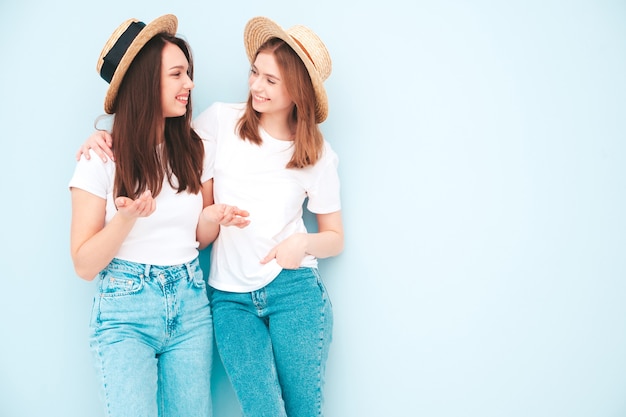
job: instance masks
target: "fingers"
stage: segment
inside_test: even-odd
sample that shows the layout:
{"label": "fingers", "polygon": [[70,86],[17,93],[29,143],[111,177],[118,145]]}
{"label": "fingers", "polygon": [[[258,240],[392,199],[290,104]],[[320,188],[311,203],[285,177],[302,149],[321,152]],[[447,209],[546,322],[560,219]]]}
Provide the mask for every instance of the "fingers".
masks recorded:
{"label": "fingers", "polygon": [[114,157],[112,149],[113,144],[112,137],[109,132],[105,131],[100,131],[101,134],[98,138],[98,146],[97,151],[102,158],[103,156],[103,161],[106,162],[106,158],[104,155],[108,156],[109,159],[114,160]]}
{"label": "fingers", "polygon": [[120,210],[120,209],[128,206],[133,201],[125,197],[117,197],[115,200],[115,204],[118,210]]}
{"label": "fingers", "polygon": [[239,209],[235,207],[236,211],[235,212],[236,215],[242,217],[249,217],[249,213],[248,211]]}
{"label": "fingers", "polygon": [[92,149],[98,157],[100,157],[105,164],[108,160],[115,160],[112,149],[112,143],[113,145],[112,137],[108,131],[95,131],[79,149],[76,154],[76,159],[80,160],[81,155],[85,157],[88,161],[90,158],[90,154],[89,150]]}
{"label": "fingers", "polygon": [[[102,150],[101,148],[97,147],[92,149],[94,150],[94,152],[101,158],[103,162],[107,162],[107,160],[108,160],[106,155]],[[88,156],[88,151],[87,154]]]}
{"label": "fingers", "polygon": [[113,144],[112,138],[111,134],[107,131],[102,131],[103,133],[104,139],[106,144],[108,148],[112,148]]}
{"label": "fingers", "polygon": [[115,202],[118,212],[128,217],[146,217],[152,214],[156,208],[156,202],[148,189],[139,197],[135,201],[127,197],[120,197],[116,198]]}
{"label": "fingers", "polygon": [[202,218],[210,222],[217,223],[223,226],[234,226],[240,228],[247,227],[250,223],[248,211],[239,209],[238,207],[224,204],[214,204],[205,207],[202,212]]}
{"label": "fingers", "polygon": [[85,145],[92,148],[97,155],[101,158],[103,162],[107,162],[108,158],[106,157],[109,156],[113,160],[112,156],[109,143],[105,135],[109,134],[103,131],[98,131],[93,134]]}
{"label": "fingers", "polygon": [[220,223],[225,226],[234,226],[240,228],[246,227],[251,222],[248,218],[249,212],[245,210],[242,210],[235,206],[226,206],[223,219]]}
{"label": "fingers", "polygon": [[276,260],[278,265],[285,269],[297,269],[300,265],[300,261],[296,258],[283,253],[279,254],[279,250],[278,246],[270,251],[267,256],[261,259],[260,263],[264,265],[272,261],[272,260]]}
{"label": "fingers", "polygon": [[148,216],[153,213],[156,207],[156,203],[154,199],[151,194],[151,190],[147,190],[133,203],[136,205],[136,209],[139,214],[139,216],[144,217]]}
{"label": "fingers", "polygon": [[266,264],[276,257],[276,252],[277,254],[276,248],[274,248],[259,262],[262,264]]}
{"label": "fingers", "polygon": [[82,155],[83,156],[88,160],[90,159],[89,147],[87,144],[83,144],[78,150],[76,154],[76,160],[79,161]]}
{"label": "fingers", "polygon": [[245,210],[239,209],[238,207],[234,206],[228,206],[226,215],[232,219],[235,220],[235,219],[246,220],[247,217],[249,217],[249,212]]}

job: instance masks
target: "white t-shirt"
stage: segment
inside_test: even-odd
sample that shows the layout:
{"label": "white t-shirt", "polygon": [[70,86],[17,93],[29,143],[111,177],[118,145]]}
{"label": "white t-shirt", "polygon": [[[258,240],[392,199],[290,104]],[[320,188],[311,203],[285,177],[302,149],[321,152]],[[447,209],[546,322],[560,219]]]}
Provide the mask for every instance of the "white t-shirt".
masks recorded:
{"label": "white t-shirt", "polygon": [[[155,265],[177,265],[191,261],[198,256],[196,232],[199,216],[203,208],[202,193],[192,194],[188,192],[177,193],[165,178],[162,189],[156,199],[156,210],[150,216],[138,218],[135,224],[123,243],[115,257],[132,262]],[[117,211],[114,202],[113,192],[115,169],[115,164],[112,160],[105,163],[91,150],[91,160],[81,158],[77,165],[69,186],[81,189],[106,200],[106,210],[105,225],[111,220]],[[202,183],[213,177],[212,157],[209,153],[208,143],[204,141],[205,153]]]}
{"label": "white t-shirt", "polygon": [[[307,232],[303,219],[303,203],[308,197],[307,208],[314,213],[325,214],[340,210],[340,186],[337,171],[338,157],[326,141],[322,157],[315,165],[300,169],[287,169],[286,165],[293,155],[293,142],[277,140],[261,129],[262,145],[257,145],[240,138],[236,132],[236,126],[245,109],[245,104],[215,103],[195,119],[194,127],[201,137],[211,143],[215,148],[210,154],[215,156],[214,194],[216,203],[222,203],[236,206],[250,212],[250,223],[246,228],[222,227],[212,249],[209,279],[210,286],[221,290],[235,292],[249,292],[263,287],[273,280],[282,269],[275,260],[263,266],[260,262],[273,247],[294,233]],[[317,267],[317,259],[308,254],[300,265],[304,267]]]}

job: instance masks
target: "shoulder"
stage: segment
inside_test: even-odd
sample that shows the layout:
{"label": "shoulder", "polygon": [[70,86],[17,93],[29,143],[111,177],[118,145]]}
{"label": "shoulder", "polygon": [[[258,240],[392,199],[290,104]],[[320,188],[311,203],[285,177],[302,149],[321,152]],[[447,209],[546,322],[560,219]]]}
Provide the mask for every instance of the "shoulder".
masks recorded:
{"label": "shoulder", "polygon": [[105,198],[109,189],[112,185],[115,169],[115,163],[111,161],[104,162],[90,149],[90,158],[88,161],[83,155],[77,163],[74,173],[70,181],[70,187],[81,188],[101,197]]}
{"label": "shoulder", "polygon": [[237,122],[245,110],[245,103],[231,103],[215,102],[196,117],[192,124],[193,127],[201,137],[206,138],[215,135],[222,125],[229,126]]}
{"label": "shoulder", "polygon": [[77,164],[76,169],[85,172],[108,174],[114,172],[115,163],[109,159],[105,162],[96,154],[94,150],[90,149],[89,152],[90,159],[87,159],[83,154]]}

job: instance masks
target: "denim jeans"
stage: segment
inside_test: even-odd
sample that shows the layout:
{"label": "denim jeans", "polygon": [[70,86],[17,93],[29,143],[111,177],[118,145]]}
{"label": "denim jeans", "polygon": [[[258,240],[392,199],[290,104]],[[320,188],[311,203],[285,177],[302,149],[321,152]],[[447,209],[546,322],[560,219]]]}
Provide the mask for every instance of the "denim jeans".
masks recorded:
{"label": "denim jeans", "polygon": [[333,319],[331,303],[317,269],[301,268],[296,270],[283,270],[272,282],[262,289],[247,293],[226,292],[211,288],[209,292],[213,311],[216,345],[245,417],[305,417],[322,416],[323,388],[326,362],[331,340]]}
{"label": "denim jeans", "polygon": [[202,271],[197,258],[190,263],[174,266],[157,266],[141,264],[115,259],[100,273],[98,293],[94,300],[90,326],[91,330],[90,344],[96,360],[97,369],[102,379],[107,417],[209,417],[211,413],[210,384],[212,349],[212,318]]}

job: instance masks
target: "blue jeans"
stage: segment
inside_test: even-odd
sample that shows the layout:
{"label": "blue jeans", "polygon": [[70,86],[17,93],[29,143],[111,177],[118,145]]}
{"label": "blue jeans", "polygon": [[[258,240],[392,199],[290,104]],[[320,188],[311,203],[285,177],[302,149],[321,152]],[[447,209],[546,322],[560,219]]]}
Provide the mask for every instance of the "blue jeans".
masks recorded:
{"label": "blue jeans", "polygon": [[90,343],[103,384],[107,416],[116,417],[207,417],[211,416],[210,380],[212,349],[212,318],[202,271],[197,258],[190,263],[174,266],[152,266],[115,259],[100,273],[98,293],[94,300],[90,326],[91,338]]}
{"label": "blue jeans", "polygon": [[245,417],[305,417],[322,416],[323,388],[326,363],[331,339],[333,319],[331,303],[317,269],[301,268],[296,270],[283,270],[272,282],[262,289],[247,293],[225,292],[211,288],[209,292],[213,311],[216,345]]}

